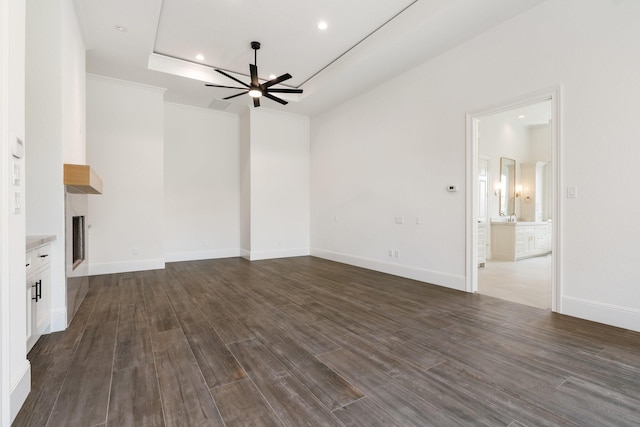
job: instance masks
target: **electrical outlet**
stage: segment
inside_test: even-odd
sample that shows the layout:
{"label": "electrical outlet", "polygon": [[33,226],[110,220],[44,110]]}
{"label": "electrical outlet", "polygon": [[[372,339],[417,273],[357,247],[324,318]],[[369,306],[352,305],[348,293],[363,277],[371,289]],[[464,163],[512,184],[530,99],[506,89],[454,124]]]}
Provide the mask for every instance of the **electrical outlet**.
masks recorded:
{"label": "electrical outlet", "polygon": [[132,247],[132,255],[137,256],[135,255],[139,255],[139,249],[138,247],[134,247],[133,249]]}
{"label": "electrical outlet", "polygon": [[396,216],[395,219],[395,223],[398,224],[403,224],[404,222],[404,217],[400,216]]}
{"label": "electrical outlet", "polygon": [[393,257],[393,250],[391,249],[388,250],[388,255],[389,257]]}
{"label": "electrical outlet", "polygon": [[395,251],[394,249],[394,257],[396,258],[400,258],[399,252],[400,251],[396,249]]}
{"label": "electrical outlet", "polygon": [[422,224],[422,220],[420,216],[417,216],[416,219],[416,225],[420,225]]}

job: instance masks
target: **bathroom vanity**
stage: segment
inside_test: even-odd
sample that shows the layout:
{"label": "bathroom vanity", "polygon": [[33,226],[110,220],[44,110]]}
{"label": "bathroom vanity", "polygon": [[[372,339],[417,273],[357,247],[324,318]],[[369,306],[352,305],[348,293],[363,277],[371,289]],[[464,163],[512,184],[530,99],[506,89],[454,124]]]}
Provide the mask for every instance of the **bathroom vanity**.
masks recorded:
{"label": "bathroom vanity", "polygon": [[491,222],[491,237],[492,259],[502,261],[515,261],[526,258],[545,255],[551,252],[551,242],[552,224],[548,222]]}

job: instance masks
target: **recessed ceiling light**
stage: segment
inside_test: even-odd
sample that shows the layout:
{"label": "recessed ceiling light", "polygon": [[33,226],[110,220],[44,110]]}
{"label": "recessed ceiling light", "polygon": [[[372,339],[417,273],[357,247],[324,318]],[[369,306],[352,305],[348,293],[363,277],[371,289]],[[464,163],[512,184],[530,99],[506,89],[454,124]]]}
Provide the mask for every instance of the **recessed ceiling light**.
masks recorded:
{"label": "recessed ceiling light", "polygon": [[126,32],[127,30],[127,28],[123,26],[119,25],[115,25],[114,27],[117,31],[122,32]]}
{"label": "recessed ceiling light", "polygon": [[321,21],[317,24],[317,28],[320,30],[325,30],[329,27],[328,26],[327,22],[323,21]]}
{"label": "recessed ceiling light", "polygon": [[195,57],[195,59],[199,61],[202,61],[206,58],[201,54],[197,54]]}
{"label": "recessed ceiling light", "polygon": [[520,119],[525,118],[525,115],[519,115],[518,118]]}
{"label": "recessed ceiling light", "polygon": [[269,79],[275,79],[277,76],[274,74],[270,74],[269,77]]}

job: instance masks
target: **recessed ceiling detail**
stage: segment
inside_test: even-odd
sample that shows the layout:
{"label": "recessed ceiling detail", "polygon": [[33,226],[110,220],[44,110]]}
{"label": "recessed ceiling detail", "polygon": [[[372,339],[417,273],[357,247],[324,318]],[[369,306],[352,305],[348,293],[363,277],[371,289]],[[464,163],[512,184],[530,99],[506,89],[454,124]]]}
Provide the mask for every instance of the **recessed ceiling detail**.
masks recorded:
{"label": "recessed ceiling detail", "polygon": [[[278,75],[288,70],[293,76],[286,84],[291,87],[299,87],[334,61],[417,1],[413,0],[394,0],[374,2],[370,0],[326,0],[319,2],[286,1],[282,6],[274,7],[272,1],[262,0],[220,0],[211,2],[176,0],[163,0],[153,51],[157,54],[193,62],[193,50],[197,49],[206,59],[200,63],[240,75],[247,75],[247,62],[253,56],[249,45],[252,40],[260,40],[264,45],[261,69]],[[331,31],[318,31],[317,22],[307,20],[310,16],[321,17],[326,22],[331,22]],[[266,80],[267,75],[258,77]],[[252,39],[246,39],[250,32]],[[366,19],[362,19],[362,14],[366,14]]]}

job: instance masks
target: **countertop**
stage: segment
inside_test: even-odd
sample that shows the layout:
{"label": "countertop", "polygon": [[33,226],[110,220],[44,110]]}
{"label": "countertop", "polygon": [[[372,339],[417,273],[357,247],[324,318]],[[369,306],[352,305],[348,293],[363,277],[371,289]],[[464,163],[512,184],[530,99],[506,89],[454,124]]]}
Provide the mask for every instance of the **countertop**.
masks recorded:
{"label": "countertop", "polygon": [[26,251],[32,250],[44,245],[53,241],[57,238],[55,235],[43,235],[39,236],[26,236]]}

